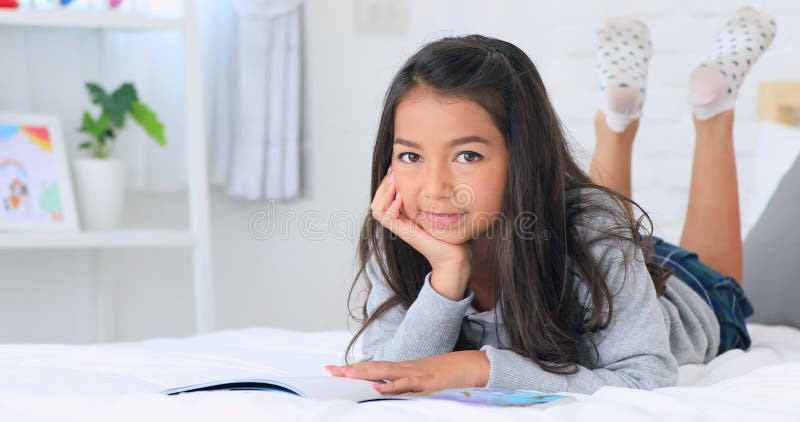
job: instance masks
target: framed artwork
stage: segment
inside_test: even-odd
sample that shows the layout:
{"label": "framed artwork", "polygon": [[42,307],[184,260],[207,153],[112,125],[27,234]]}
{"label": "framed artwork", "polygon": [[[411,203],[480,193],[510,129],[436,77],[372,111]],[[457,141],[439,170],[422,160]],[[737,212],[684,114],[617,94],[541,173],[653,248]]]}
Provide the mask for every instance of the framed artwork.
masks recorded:
{"label": "framed artwork", "polygon": [[45,230],[74,231],[79,230],[75,201],[64,143],[58,117],[49,115],[9,113],[0,112],[0,230],[11,231]]}

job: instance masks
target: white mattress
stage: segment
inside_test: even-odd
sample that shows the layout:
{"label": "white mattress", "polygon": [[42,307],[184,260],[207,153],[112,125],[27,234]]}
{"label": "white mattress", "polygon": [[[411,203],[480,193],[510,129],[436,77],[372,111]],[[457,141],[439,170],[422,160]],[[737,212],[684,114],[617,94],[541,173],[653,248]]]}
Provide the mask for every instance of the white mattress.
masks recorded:
{"label": "white mattress", "polygon": [[591,395],[576,395],[578,402],[546,409],[524,408],[494,408],[439,401],[388,401],[359,404],[343,401],[315,401],[277,392],[247,391],[219,391],[170,396],[158,394],[163,389],[222,378],[310,375],[326,375],[322,365],[341,362],[342,352],[351,335],[344,331],[309,333],[271,328],[257,328],[218,332],[194,337],[94,345],[21,344],[0,345],[0,421],[95,421],[172,420],[195,421],[260,420],[425,420],[588,420],[706,420],[735,421],[800,420],[800,330],[787,327],[749,324],[754,343],[748,352],[735,350],[718,357],[708,365],[688,365],[681,368],[681,381],[678,387],[646,391],[606,387]]}

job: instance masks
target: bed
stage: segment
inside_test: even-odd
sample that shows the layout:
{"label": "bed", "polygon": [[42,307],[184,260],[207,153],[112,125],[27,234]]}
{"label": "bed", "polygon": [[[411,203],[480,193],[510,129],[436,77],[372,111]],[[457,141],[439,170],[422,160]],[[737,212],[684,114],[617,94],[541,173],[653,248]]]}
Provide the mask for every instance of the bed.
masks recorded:
{"label": "bed", "polygon": [[164,389],[223,378],[316,375],[327,375],[322,365],[339,362],[350,335],[347,331],[305,332],[273,328],[253,328],[224,331],[183,338],[160,338],[134,342],[87,345],[35,344],[12,344],[0,346],[0,421],[92,421],[175,420],[198,421],[247,420],[453,420],[678,420],[800,420],[800,330],[789,326],[749,324],[754,344],[748,351],[732,350],[716,358],[708,364],[682,366],[679,386],[649,391],[604,387],[592,395],[573,394],[576,402],[546,409],[524,408],[496,408],[437,401],[384,401],[361,404],[344,401],[315,401],[277,392],[251,391],[219,391],[167,396],[158,393]]}

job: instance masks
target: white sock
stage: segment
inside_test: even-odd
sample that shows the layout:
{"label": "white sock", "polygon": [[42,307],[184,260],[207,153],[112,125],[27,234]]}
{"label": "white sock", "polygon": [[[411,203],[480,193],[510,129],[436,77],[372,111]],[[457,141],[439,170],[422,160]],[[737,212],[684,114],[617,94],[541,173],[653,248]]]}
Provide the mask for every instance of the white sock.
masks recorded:
{"label": "white sock", "polygon": [[597,31],[597,65],[602,96],[600,106],[606,117],[607,124],[613,131],[622,132],[634,120],[640,116],[646,94],[646,80],[649,62],[652,54],[652,47],[649,31],[645,24],[639,20],[626,18],[612,18],[606,20]]}
{"label": "white sock", "polygon": [[734,107],[739,89],[746,75],[761,55],[771,44],[776,32],[775,20],[769,15],[757,11],[749,6],[738,10],[735,14],[717,34],[714,50],[710,53],[709,58],[693,70],[689,78],[689,93],[688,102],[693,105],[694,115],[701,120],[705,120]]}

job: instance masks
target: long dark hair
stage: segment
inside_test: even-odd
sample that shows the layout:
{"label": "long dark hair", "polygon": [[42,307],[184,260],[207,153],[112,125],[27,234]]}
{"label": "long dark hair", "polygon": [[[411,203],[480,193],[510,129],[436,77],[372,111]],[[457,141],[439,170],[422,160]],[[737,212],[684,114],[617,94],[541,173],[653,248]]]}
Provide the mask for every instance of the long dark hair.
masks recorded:
{"label": "long dark hair", "polygon": [[[386,96],[373,153],[371,191],[373,197],[391,162],[396,107],[405,94],[415,86],[425,85],[440,93],[474,101],[488,111],[507,144],[509,168],[502,212],[507,222],[524,213],[534,213],[533,236],[514,236],[514,227],[505,225],[506,235],[493,236],[490,249],[495,297],[502,301],[501,313],[510,344],[506,348],[530,358],[544,369],[556,373],[574,373],[581,354],[580,335],[607,328],[613,311],[612,294],[590,249],[592,244],[614,238],[634,243],[642,249],[658,295],[662,294],[669,271],[651,263],[648,258],[652,252],[647,241],[652,235],[652,223],[646,212],[629,198],[593,182],[573,159],[560,122],[549,100],[538,71],[528,56],[512,43],[479,35],[445,38],[427,44],[407,60],[392,81]],[[360,306],[360,316],[349,315],[362,324],[344,352],[346,359],[356,340],[369,325],[394,306],[410,307],[419,293],[425,276],[432,269],[425,257],[366,213],[358,244],[359,270],[348,295],[348,308],[359,279],[370,258],[375,259],[381,272],[394,294],[367,316],[366,301]],[[594,219],[605,214],[613,224],[600,231],[604,235],[588,240],[580,237],[577,226],[582,216]],[[591,312],[578,302],[575,292],[574,276],[584,281],[592,303]],[[588,195],[571,195],[592,187],[613,201],[592,200]],[[633,205],[642,213],[637,219],[633,214]],[[367,278],[367,295],[372,286]]]}

